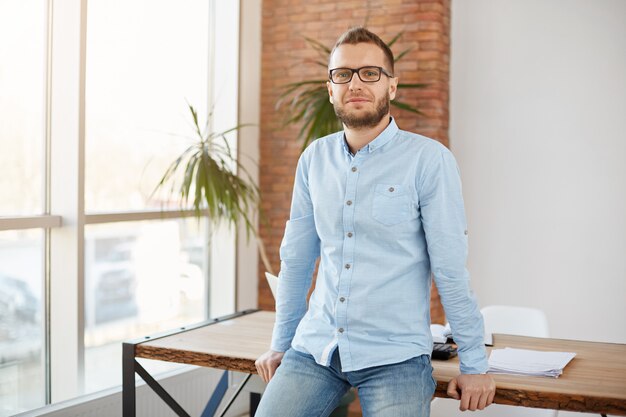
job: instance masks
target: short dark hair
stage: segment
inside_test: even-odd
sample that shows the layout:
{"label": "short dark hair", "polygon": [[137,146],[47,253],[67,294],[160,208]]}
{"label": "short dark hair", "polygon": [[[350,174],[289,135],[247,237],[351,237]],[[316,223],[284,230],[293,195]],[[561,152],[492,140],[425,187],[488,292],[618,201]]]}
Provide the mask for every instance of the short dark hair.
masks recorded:
{"label": "short dark hair", "polygon": [[329,58],[329,61],[336,49],[343,44],[349,44],[353,45],[361,43],[369,43],[374,44],[380,48],[384,53],[387,63],[392,74],[394,71],[394,57],[392,52],[388,45],[377,35],[363,27],[354,27],[340,35],[331,51]]}

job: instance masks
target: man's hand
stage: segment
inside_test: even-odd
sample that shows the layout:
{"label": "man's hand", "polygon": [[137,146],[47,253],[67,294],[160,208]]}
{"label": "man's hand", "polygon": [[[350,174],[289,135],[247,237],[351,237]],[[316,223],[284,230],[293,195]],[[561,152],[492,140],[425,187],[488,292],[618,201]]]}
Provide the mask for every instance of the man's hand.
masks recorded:
{"label": "man's hand", "polygon": [[495,381],[491,375],[483,374],[462,374],[454,378],[449,382],[447,392],[448,396],[455,399],[460,400],[460,410],[463,411],[469,410],[473,411],[478,410],[482,410],[493,402],[496,389]]}
{"label": "man's hand", "polygon": [[265,383],[269,382],[274,375],[276,370],[280,364],[284,355],[284,352],[278,352],[270,350],[260,356],[255,362],[255,366],[259,375]]}

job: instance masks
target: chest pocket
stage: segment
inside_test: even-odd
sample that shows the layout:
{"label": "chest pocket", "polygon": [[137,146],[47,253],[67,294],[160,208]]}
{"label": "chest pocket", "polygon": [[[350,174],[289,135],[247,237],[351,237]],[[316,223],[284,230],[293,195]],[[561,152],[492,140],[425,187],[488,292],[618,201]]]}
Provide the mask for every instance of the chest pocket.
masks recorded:
{"label": "chest pocket", "polygon": [[372,209],[372,217],[376,220],[385,225],[389,226],[401,223],[412,219],[416,217],[416,211],[413,206],[408,188],[402,185],[386,184],[376,184],[373,200]]}

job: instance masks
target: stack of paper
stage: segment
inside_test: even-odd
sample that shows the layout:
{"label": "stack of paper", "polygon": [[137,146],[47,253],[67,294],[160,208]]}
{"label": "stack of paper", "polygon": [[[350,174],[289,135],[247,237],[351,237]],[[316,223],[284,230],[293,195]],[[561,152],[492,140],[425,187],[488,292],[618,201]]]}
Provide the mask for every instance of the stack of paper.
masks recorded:
{"label": "stack of paper", "polygon": [[451,337],[452,333],[449,324],[445,326],[438,324],[431,324],[430,327],[432,337],[434,343],[447,343],[448,337]]}
{"label": "stack of paper", "polygon": [[556,378],[563,373],[563,368],[575,357],[576,353],[566,352],[548,352],[529,350],[510,348],[492,350],[489,360],[489,373],[499,373],[534,376],[546,376]]}

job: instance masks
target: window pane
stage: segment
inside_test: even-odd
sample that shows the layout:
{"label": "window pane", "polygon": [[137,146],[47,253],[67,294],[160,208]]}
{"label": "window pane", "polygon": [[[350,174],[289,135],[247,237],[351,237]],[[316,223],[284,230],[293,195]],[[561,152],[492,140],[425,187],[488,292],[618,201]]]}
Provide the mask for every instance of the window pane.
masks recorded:
{"label": "window pane", "polygon": [[40,230],[0,231],[0,416],[6,416],[44,405],[45,399],[45,376],[43,356],[44,349],[42,304],[43,262],[43,239],[44,233]]}
{"label": "window pane", "polygon": [[150,201],[150,195],[168,166],[188,145],[189,140],[173,134],[193,137],[192,120],[186,101],[193,105],[201,116],[206,114],[208,98],[209,26],[209,3],[205,0],[165,0],[157,2],[150,0],[90,0],[88,11],[86,90],[86,186],[85,203],[87,212],[139,210],[151,207],[161,207],[159,202]]}
{"label": "window pane", "polygon": [[121,384],[121,342],[175,327],[201,321],[206,318],[208,294],[207,288],[209,261],[208,236],[206,222],[191,218],[162,221],[129,222],[88,226],[85,233],[85,342],[86,393]]}
{"label": "window pane", "polygon": [[43,195],[42,188],[43,170],[45,84],[46,2],[42,0],[0,0],[0,166],[2,170],[0,177],[0,216],[8,216],[40,214],[42,210]]}

